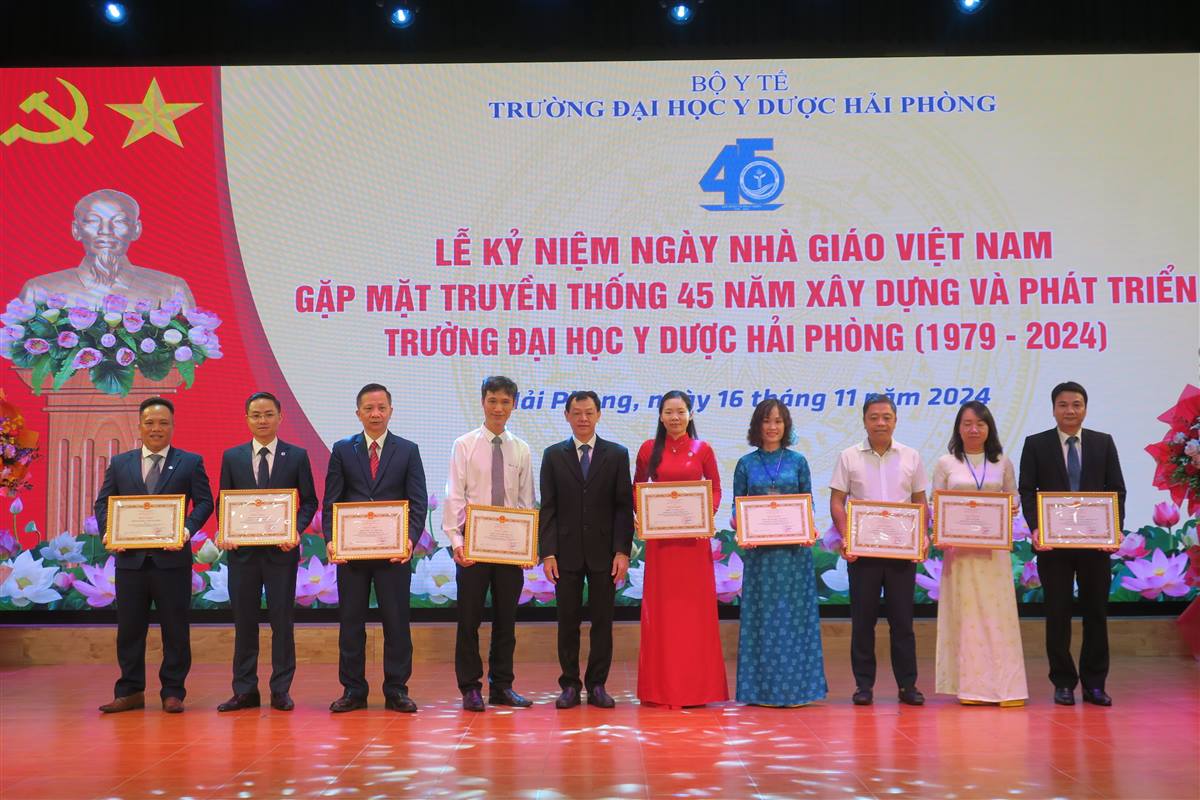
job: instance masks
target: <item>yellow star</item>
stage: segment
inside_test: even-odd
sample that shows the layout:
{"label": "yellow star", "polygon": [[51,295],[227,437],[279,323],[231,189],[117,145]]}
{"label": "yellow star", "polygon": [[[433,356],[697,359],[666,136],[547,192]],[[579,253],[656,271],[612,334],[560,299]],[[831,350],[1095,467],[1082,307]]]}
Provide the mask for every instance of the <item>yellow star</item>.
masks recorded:
{"label": "yellow star", "polygon": [[126,147],[151,133],[157,133],[182,148],[183,144],[173,121],[194,109],[202,103],[165,103],[156,79],[153,77],[143,100],[140,104],[106,104],[109,108],[134,121],[122,146]]}

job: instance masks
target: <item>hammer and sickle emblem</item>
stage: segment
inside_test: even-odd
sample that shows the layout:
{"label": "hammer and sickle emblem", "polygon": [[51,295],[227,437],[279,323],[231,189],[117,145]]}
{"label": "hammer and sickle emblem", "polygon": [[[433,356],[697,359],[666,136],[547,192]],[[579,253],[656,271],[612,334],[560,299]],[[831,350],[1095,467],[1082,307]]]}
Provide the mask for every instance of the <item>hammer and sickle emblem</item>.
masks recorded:
{"label": "hammer and sickle emblem", "polygon": [[11,145],[17,138],[40,144],[56,144],[73,139],[85,146],[95,137],[85,129],[89,113],[87,102],[82,93],[71,83],[61,78],[55,78],[69,93],[74,104],[73,115],[69,118],[47,103],[49,95],[47,91],[39,91],[29,95],[18,107],[27,114],[36,112],[59,127],[53,131],[33,131],[17,123],[0,134],[0,144]]}

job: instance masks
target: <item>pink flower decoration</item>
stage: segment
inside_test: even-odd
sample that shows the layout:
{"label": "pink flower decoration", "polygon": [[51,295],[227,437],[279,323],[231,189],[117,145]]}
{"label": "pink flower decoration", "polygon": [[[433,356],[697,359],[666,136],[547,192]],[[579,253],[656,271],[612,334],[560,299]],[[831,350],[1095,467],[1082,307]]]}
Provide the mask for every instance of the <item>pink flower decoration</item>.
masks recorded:
{"label": "pink flower decoration", "polygon": [[81,565],[87,580],[77,580],[73,583],[73,587],[86,597],[89,605],[95,608],[105,607],[112,604],[115,600],[116,595],[115,578],[115,557],[111,555],[103,566],[95,566],[88,564]]}
{"label": "pink flower decoration", "polygon": [[133,363],[136,357],[133,351],[127,347],[123,347],[118,349],[115,355],[116,362],[121,366],[128,366]]}
{"label": "pink flower decoration", "polygon": [[197,594],[205,590],[205,585],[204,579],[202,573],[193,571],[191,577],[191,594]]}
{"label": "pink flower decoration", "polygon": [[549,602],[555,598],[555,586],[547,579],[541,567],[535,567],[524,570],[524,583],[518,604],[525,604],[534,599],[543,603]]}
{"label": "pink flower decoration", "polygon": [[10,530],[5,529],[0,531],[0,560],[8,560],[20,552],[21,548],[20,543]]}
{"label": "pink flower decoration", "polygon": [[431,554],[437,549],[437,545],[427,527],[421,534],[417,542],[413,547],[413,556],[427,555]]}
{"label": "pink flower decoration", "polygon": [[103,360],[103,356],[101,352],[94,348],[85,347],[77,353],[72,363],[72,369],[84,369],[92,367]]}
{"label": "pink flower decoration", "polygon": [[1161,550],[1156,549],[1150,559],[1128,561],[1126,565],[1133,575],[1122,578],[1121,584],[1123,588],[1138,592],[1146,599],[1153,600],[1164,594],[1173,597],[1185,596],[1191,589],[1184,580],[1184,575],[1188,565],[1188,555],[1184,553],[1169,557]]}
{"label": "pink flower decoration", "polygon": [[1030,589],[1034,589],[1041,586],[1040,577],[1038,573],[1036,560],[1031,560],[1026,562],[1023,568],[1020,580],[1021,585]]}
{"label": "pink flower decoration", "polygon": [[1155,525],[1170,529],[1180,521],[1180,510],[1178,506],[1171,502],[1165,501],[1157,504],[1154,507],[1152,518]]}
{"label": "pink flower decoration", "polygon": [[940,591],[940,582],[942,574],[943,562],[937,559],[929,559],[924,561],[922,566],[927,574],[923,575],[918,573],[916,576],[916,583],[926,589],[930,598],[934,600],[938,600]]}
{"label": "pink flower decoration", "polygon": [[144,325],[144,320],[142,314],[134,311],[124,313],[122,320],[125,330],[131,333],[135,333],[141,330]]}
{"label": "pink flower decoration", "polygon": [[105,297],[102,302],[102,307],[105,312],[124,312],[128,305],[128,301],[126,297],[114,294],[110,294]]}
{"label": "pink flower decoration", "polygon": [[336,565],[322,563],[317,556],[313,556],[306,567],[302,562],[298,567],[296,589],[296,599],[301,605],[308,607],[318,600],[324,603],[338,603],[338,598]]}
{"label": "pink flower decoration", "polygon": [[1111,558],[1115,560],[1126,559],[1138,559],[1144,557],[1148,552],[1145,546],[1145,538],[1139,534],[1131,533],[1123,538],[1120,548],[1116,552],[1112,554]]}
{"label": "pink flower decoration", "polygon": [[820,541],[823,548],[830,552],[835,552],[841,549],[844,543],[844,538],[837,530],[835,526],[831,525],[823,534]]}
{"label": "pink flower decoration", "polygon": [[716,590],[719,601],[729,603],[741,594],[744,571],[744,563],[738,554],[735,552],[730,555],[728,563],[714,562],[714,577]]}
{"label": "pink flower decoration", "polygon": [[710,546],[712,561],[717,562],[723,560],[724,556],[722,549],[722,544],[720,540],[716,538],[712,538],[710,541]]}
{"label": "pink flower decoration", "polygon": [[1018,511],[1017,515],[1012,519],[1012,533],[1014,542],[1019,541],[1024,541],[1030,538],[1031,532],[1023,514]]}
{"label": "pink flower decoration", "polygon": [[79,338],[77,334],[71,331],[63,331],[58,336],[56,341],[58,346],[65,349],[69,349],[74,347],[79,343]]}
{"label": "pink flower decoration", "polygon": [[38,355],[48,352],[50,346],[47,340],[40,338],[34,338],[27,340],[24,344],[24,348],[29,354]]}
{"label": "pink flower decoration", "polygon": [[69,310],[68,317],[70,324],[77,330],[83,330],[89,328],[96,321],[98,314],[96,310],[88,309],[80,307],[76,307]]}

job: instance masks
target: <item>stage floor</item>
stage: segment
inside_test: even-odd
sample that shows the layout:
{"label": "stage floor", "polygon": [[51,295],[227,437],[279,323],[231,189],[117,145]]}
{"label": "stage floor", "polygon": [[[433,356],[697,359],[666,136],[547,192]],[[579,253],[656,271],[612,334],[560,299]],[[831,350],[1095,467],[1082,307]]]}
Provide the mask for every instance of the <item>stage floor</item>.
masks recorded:
{"label": "stage floor", "polygon": [[340,693],[334,664],[300,665],[293,691],[298,709],[288,714],[261,709],[219,715],[214,707],[230,694],[228,668],[202,663],[191,671],[186,714],[166,716],[155,702],[145,710],[104,717],[95,708],[109,698],[116,667],[92,665],[30,667],[0,672],[0,797],[27,800],[59,798],[489,798],[771,798],[775,797],[1072,798],[1195,798],[1200,796],[1200,667],[1188,658],[1115,658],[1109,685],[1113,708],[1053,706],[1042,660],[1027,661],[1033,698],[1025,708],[960,707],[953,698],[933,695],[932,662],[921,661],[925,708],[898,707],[889,675],[878,684],[874,707],[853,707],[848,664],[829,671],[831,694],[827,701],[797,710],[750,708],[731,703],[683,711],[643,708],[634,701],[635,665],[617,663],[608,687],[620,704],[614,709],[555,709],[557,667],[547,662],[517,664],[517,689],[537,702],[532,709],[461,712],[450,664],[418,664],[410,689],[422,709],[414,716],[383,711],[379,669],[372,670],[371,710],[332,716],[326,706]]}

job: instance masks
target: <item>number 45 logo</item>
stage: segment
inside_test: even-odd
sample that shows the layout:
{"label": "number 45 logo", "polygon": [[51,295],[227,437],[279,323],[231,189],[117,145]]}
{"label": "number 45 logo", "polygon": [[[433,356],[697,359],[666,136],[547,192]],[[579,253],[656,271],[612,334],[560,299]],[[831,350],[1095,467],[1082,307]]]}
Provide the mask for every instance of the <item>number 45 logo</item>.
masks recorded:
{"label": "number 45 logo", "polygon": [[725,145],[698,183],[705,192],[720,192],[724,194],[724,203],[702,205],[703,209],[715,211],[771,211],[779,208],[783,204],[771,203],[782,192],[784,184],[784,173],[776,161],[757,155],[759,151],[773,151],[773,138],[738,138],[735,145]]}

